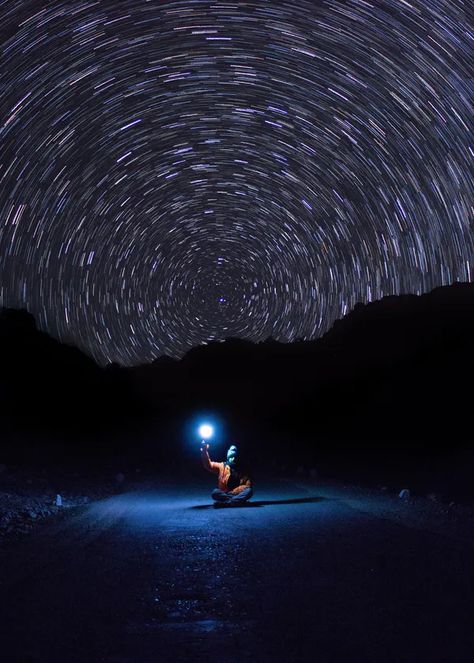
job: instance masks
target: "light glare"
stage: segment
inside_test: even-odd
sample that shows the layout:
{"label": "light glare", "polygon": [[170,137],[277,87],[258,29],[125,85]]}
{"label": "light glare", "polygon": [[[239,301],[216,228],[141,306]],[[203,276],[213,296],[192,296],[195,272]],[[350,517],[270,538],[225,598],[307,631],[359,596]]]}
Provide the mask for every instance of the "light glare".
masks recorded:
{"label": "light glare", "polygon": [[213,434],[213,427],[207,424],[204,424],[199,427],[199,433],[202,439],[209,439]]}

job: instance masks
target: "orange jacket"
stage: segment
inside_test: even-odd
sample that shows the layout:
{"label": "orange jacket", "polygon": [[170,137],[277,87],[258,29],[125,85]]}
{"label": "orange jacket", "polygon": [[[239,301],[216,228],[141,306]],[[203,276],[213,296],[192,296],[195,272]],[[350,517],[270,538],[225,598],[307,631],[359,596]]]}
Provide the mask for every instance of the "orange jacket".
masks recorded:
{"label": "orange jacket", "polygon": [[206,448],[201,448],[201,460],[205,469],[215,474],[218,474],[218,488],[221,490],[230,494],[237,494],[248,488],[252,487],[251,479],[247,476],[241,476],[239,486],[230,491],[227,491],[227,487],[231,472],[229,465],[224,462],[217,462],[211,461],[209,454]]}

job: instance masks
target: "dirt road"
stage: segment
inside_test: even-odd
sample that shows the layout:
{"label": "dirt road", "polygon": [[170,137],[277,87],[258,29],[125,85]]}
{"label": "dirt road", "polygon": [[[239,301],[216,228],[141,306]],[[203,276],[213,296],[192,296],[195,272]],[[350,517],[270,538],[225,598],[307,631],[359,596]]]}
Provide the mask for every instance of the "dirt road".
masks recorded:
{"label": "dirt road", "polygon": [[93,504],[60,520],[41,527],[26,539],[0,552],[0,659],[5,663],[36,661],[57,662],[157,663],[163,661],[296,661],[386,663],[430,662],[469,663],[474,659],[474,583],[473,546],[416,525],[398,522],[378,508],[374,500],[347,498],[333,488],[277,481],[259,485],[251,507],[215,510],[209,507],[209,482],[183,488],[182,483],[158,482]]}

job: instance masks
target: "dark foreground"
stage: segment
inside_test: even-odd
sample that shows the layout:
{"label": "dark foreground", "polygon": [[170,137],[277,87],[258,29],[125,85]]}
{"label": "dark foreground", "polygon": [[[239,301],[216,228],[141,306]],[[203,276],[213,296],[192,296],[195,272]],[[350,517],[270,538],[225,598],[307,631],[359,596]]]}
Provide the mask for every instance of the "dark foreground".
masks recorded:
{"label": "dark foreground", "polygon": [[19,661],[141,663],[168,661],[290,661],[404,663],[415,661],[470,663],[474,658],[473,600],[474,596],[473,542],[468,536],[453,538],[384,514],[374,499],[349,499],[336,488],[277,482],[260,485],[251,507],[215,510],[207,507],[210,482],[185,489],[181,483],[170,483],[105,499],[40,529],[26,540],[6,547],[0,554],[0,657],[3,663]]}

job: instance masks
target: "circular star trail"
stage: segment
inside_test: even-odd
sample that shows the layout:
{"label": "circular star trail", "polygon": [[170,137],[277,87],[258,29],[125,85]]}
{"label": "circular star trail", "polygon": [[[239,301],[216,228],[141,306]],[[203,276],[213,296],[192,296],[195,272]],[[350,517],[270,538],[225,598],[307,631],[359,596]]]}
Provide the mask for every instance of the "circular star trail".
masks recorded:
{"label": "circular star trail", "polygon": [[166,353],[177,358],[193,345],[233,336],[259,341],[271,336],[282,341],[318,337],[356,304],[391,294],[426,292],[439,285],[473,280],[473,255],[472,32],[467,1],[445,0],[200,1],[110,0],[4,0],[0,2],[0,304],[26,308],[34,314],[41,328],[88,351],[101,363],[137,364]]}

